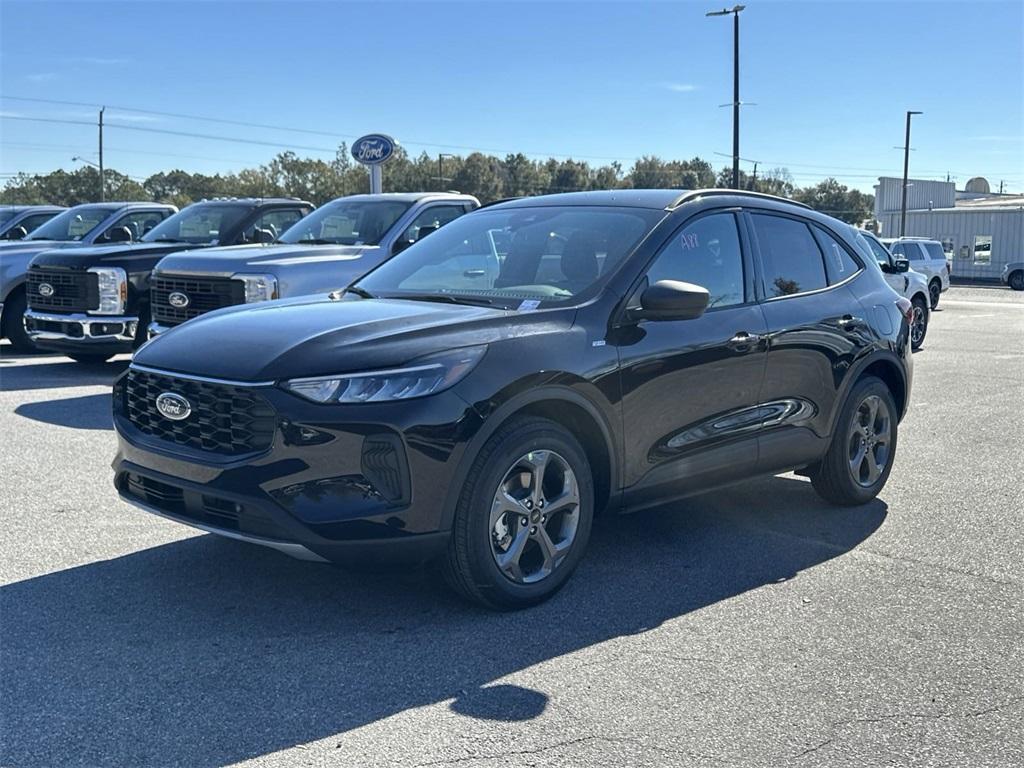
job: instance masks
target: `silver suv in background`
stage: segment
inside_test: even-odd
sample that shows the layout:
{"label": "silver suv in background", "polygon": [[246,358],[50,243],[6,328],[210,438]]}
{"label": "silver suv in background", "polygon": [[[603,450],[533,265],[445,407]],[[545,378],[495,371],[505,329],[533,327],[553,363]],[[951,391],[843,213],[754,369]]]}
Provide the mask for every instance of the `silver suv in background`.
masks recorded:
{"label": "silver suv in background", "polygon": [[892,239],[883,239],[882,242],[888,246],[893,256],[909,260],[911,269],[927,277],[931,309],[935,309],[938,305],[941,293],[949,289],[951,269],[945,255],[942,245],[940,241],[914,237],[904,237]]}
{"label": "silver suv in background", "polygon": [[910,262],[905,258],[896,258],[873,233],[851,227],[855,241],[865,254],[871,256],[871,263],[877,263],[882,272],[887,283],[898,293],[911,301],[913,309],[912,319],[910,323],[912,350],[917,352],[923,344],[927,332],[930,316],[929,282],[926,276],[910,269]]}
{"label": "silver suv in background", "polygon": [[272,245],[223,247],[194,252],[171,252],[156,265],[151,284],[149,336],[154,336],[195,317],[223,307],[266,300],[330,292],[345,287],[387,259],[451,221],[480,206],[473,196],[453,193],[386,193],[348,196],[328,202],[286,230]]}

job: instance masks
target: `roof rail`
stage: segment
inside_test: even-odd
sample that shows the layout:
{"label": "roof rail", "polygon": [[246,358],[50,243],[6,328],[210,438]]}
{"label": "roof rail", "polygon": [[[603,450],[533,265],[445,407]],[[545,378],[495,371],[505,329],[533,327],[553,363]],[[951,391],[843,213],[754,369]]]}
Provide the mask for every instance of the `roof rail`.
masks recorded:
{"label": "roof rail", "polygon": [[481,204],[476,210],[500,204],[517,200],[522,199],[527,196],[513,196],[509,197],[501,198],[484,203]]}
{"label": "roof rail", "polygon": [[704,197],[729,195],[751,197],[762,199],[773,200],[798,206],[811,210],[811,206],[799,201],[774,195],[745,190],[725,189],[717,188],[713,189],[695,190],[683,193],[667,207],[676,208],[686,202]]}

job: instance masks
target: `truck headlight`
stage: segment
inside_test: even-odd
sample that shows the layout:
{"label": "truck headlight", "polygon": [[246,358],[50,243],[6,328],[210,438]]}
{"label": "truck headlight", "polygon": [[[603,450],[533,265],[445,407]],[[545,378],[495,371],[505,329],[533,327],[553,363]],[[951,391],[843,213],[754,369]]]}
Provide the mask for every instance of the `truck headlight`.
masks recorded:
{"label": "truck headlight", "polygon": [[241,281],[244,285],[245,297],[245,302],[250,303],[270,300],[278,298],[278,285],[277,280],[274,276],[266,274],[245,274],[241,273],[233,275],[232,279]]}
{"label": "truck headlight", "polygon": [[477,346],[448,351],[419,359],[399,368],[321,377],[288,380],[281,383],[284,388],[306,399],[319,403],[335,403],[346,404],[403,400],[435,394],[455,385],[471,371],[484,355],[487,346]]}
{"label": "truck headlight", "polygon": [[91,267],[87,271],[98,276],[99,302],[98,309],[88,310],[88,314],[107,315],[123,315],[127,301],[127,275],[124,269],[117,267]]}

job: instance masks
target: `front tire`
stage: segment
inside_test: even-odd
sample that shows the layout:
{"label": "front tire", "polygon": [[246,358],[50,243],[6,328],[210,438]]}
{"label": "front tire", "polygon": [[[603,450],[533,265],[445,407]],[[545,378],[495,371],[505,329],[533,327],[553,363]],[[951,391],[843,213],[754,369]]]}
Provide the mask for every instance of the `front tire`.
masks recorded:
{"label": "front tire", "polygon": [[2,335],[8,339],[16,353],[31,353],[39,351],[25,330],[23,318],[24,314],[27,309],[27,299],[23,289],[19,289],[4,303]]}
{"label": "front tire", "polygon": [[934,279],[929,285],[930,306],[932,310],[937,308],[940,300],[941,292],[941,283],[938,279]]}
{"label": "front tire", "polygon": [[928,313],[929,313],[928,304],[920,294],[913,298],[912,303],[913,312],[910,330],[911,332],[911,344],[912,350],[916,352],[922,347],[927,331],[929,318]]}
{"label": "front tire", "polygon": [[455,513],[452,535],[443,567],[447,582],[464,597],[487,607],[502,610],[514,610],[543,602],[565,585],[584,554],[592,526],[594,502],[593,481],[587,457],[576,438],[562,426],[546,419],[529,417],[514,420],[499,429],[484,445],[468,474]]}
{"label": "front tire", "polygon": [[1016,270],[1010,275],[1008,283],[1013,290],[1024,291],[1024,270]]}
{"label": "front tire", "polygon": [[896,452],[898,431],[896,406],[890,390],[880,378],[869,376],[857,382],[848,396],[836,425],[828,451],[811,475],[813,487],[826,501],[843,506],[860,505],[872,500],[883,488],[891,471]]}

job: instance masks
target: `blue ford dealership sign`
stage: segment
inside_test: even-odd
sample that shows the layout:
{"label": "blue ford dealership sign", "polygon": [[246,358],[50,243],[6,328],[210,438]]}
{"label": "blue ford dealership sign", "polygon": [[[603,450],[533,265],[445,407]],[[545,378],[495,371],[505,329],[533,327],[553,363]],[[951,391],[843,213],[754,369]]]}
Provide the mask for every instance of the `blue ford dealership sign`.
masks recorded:
{"label": "blue ford dealership sign", "polygon": [[378,165],[387,161],[393,154],[397,144],[392,137],[382,134],[369,134],[358,139],[354,142],[351,152],[355,160],[365,165]]}

